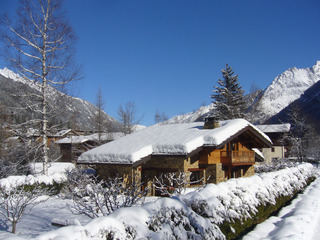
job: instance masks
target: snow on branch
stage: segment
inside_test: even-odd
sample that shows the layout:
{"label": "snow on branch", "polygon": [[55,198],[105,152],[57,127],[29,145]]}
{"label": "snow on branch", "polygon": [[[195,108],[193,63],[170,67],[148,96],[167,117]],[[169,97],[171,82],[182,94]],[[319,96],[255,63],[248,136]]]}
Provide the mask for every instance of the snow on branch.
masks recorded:
{"label": "snow on branch", "polygon": [[155,179],[153,183],[154,189],[155,187],[156,191],[159,191],[162,196],[168,196],[170,197],[175,196],[179,196],[186,192],[187,187],[191,185],[196,185],[200,184],[196,190],[198,190],[204,187],[205,183],[204,178],[195,181],[191,181],[190,176],[190,175],[184,172],[170,172],[168,173],[164,173],[159,176],[161,177],[155,177]]}
{"label": "snow on branch", "polygon": [[185,195],[177,196],[170,198],[162,198],[139,207],[132,207],[119,209],[107,216],[93,220],[86,225],[77,228],[69,227],[42,234],[36,238],[39,240],[46,239],[53,239],[56,237],[72,239],[78,239],[85,235],[89,239],[106,238],[113,236],[118,239],[226,239],[219,226],[225,221],[238,219],[243,220],[247,218],[251,218],[256,211],[258,206],[265,206],[273,203],[278,196],[292,196],[293,193],[299,190],[303,190],[307,185],[309,180],[318,176],[311,164],[302,164],[296,167],[284,169],[276,172],[257,174],[251,177],[232,179],[222,183],[216,184],[209,184],[204,188],[197,192],[191,192]]}
{"label": "snow on branch", "polygon": [[38,184],[30,185],[26,183],[20,184],[22,183],[16,183],[13,187],[9,188],[1,187],[0,190],[0,214],[6,218],[12,225],[12,233],[16,233],[16,226],[23,216],[29,213],[35,205],[45,201],[49,198],[42,196],[47,192]]}
{"label": "snow on branch", "polygon": [[113,212],[117,209],[125,207],[129,207],[138,204],[139,202],[143,202],[148,190],[147,188],[142,188],[143,184],[138,176],[134,175],[131,181],[126,181],[120,177],[109,178],[108,180],[98,180],[96,177],[83,174],[80,169],[74,169],[69,174],[67,186],[69,194],[71,195],[74,204],[70,207],[73,212],[80,214],[84,214],[91,218],[96,218],[102,216],[106,216]]}

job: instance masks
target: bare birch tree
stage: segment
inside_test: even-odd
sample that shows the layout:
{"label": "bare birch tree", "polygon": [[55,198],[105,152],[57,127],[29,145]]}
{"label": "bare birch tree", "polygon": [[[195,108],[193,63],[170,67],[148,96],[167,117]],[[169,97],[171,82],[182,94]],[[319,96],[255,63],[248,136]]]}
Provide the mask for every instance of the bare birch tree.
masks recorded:
{"label": "bare birch tree", "polygon": [[29,106],[32,111],[40,116],[39,119],[32,119],[33,123],[39,124],[42,143],[41,147],[43,159],[43,171],[47,176],[48,170],[47,164],[48,162],[48,149],[47,145],[48,139],[48,127],[49,115],[48,111],[50,103],[48,97],[50,86],[57,88],[79,77],[79,69],[74,63],[74,45],[76,38],[70,26],[67,22],[62,8],[62,4],[60,0],[21,0],[17,14],[16,21],[11,21],[7,15],[2,18],[2,22],[5,27],[1,32],[1,36],[5,46],[4,54],[12,67],[23,77],[39,83],[41,94],[33,94],[32,97],[39,103],[34,106]]}

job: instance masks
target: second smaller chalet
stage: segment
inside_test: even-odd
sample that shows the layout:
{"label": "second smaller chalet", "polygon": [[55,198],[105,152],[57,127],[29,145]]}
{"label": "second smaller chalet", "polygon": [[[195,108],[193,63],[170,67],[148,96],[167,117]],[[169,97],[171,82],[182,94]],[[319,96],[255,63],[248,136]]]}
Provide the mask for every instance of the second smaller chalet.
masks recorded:
{"label": "second smaller chalet", "polygon": [[254,165],[256,160],[255,149],[260,148],[271,147],[272,143],[268,136],[244,119],[236,119],[217,122],[212,118],[207,118],[205,122],[198,122],[177,124],[159,125],[152,126],[92,149],[80,155],[77,162],[80,164],[86,164],[95,165],[97,174],[103,178],[118,176],[122,176],[124,180],[130,181],[133,177],[138,175],[143,182],[150,190],[149,195],[155,195],[156,191],[153,189],[152,184],[154,177],[159,177],[161,174],[171,172],[184,172],[188,174],[193,181],[204,179],[209,183],[217,183],[236,177],[250,176],[254,174]]}
{"label": "second smaller chalet", "polygon": [[123,136],[123,133],[117,132],[113,132],[111,133],[104,133],[100,134],[100,140],[98,133],[82,136],[69,136],[59,140],[55,141],[55,144],[59,145],[60,149],[61,158],[60,161],[63,162],[76,162],[78,158],[82,153],[100,145],[114,140]]}
{"label": "second smaller chalet", "polygon": [[283,124],[276,124],[260,125],[256,125],[256,127],[266,134],[272,141],[274,145],[270,148],[264,148],[260,149],[264,157],[264,163],[268,164],[272,164],[275,161],[285,158],[288,150],[288,146],[285,146],[283,141],[287,133],[288,134],[289,133],[291,126],[288,122]]}

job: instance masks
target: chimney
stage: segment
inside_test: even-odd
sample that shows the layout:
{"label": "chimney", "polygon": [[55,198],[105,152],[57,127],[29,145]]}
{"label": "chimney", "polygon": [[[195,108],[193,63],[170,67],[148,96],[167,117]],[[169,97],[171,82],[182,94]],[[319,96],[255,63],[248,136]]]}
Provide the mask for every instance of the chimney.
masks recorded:
{"label": "chimney", "polygon": [[220,127],[220,126],[219,122],[215,119],[215,117],[210,116],[212,117],[207,117],[205,118],[204,129],[214,129]]}

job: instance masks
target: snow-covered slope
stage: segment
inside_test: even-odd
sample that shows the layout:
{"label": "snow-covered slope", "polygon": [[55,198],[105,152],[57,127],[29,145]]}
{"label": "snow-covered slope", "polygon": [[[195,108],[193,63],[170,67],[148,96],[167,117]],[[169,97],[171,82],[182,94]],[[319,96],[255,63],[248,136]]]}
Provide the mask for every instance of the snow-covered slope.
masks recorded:
{"label": "snow-covered slope", "polygon": [[[24,122],[31,117],[33,113],[30,111],[26,110],[26,106],[29,106],[37,104],[36,98],[26,97],[20,97],[23,96],[29,96],[32,94],[37,95],[41,89],[41,85],[38,83],[22,77],[21,76],[6,68],[0,70],[0,105],[5,106],[13,116],[12,117],[16,123]],[[71,127],[68,125],[72,124],[81,130],[93,130],[93,125],[95,114],[97,108],[92,104],[82,99],[69,96],[61,92],[50,86],[48,86],[48,93],[50,105],[49,109],[52,114],[54,124],[58,124],[62,127]],[[112,117],[105,115],[106,119],[110,122],[110,127],[114,130],[120,129],[120,123]]]}
{"label": "snow-covered slope", "polygon": [[[286,108],[282,109],[279,113],[273,116],[267,120],[267,123],[275,123],[288,122],[292,124],[296,124],[292,117],[293,112],[301,116],[305,116],[305,121],[315,126],[318,126],[320,121],[320,81],[319,81],[313,85],[309,88],[296,100],[289,104]],[[320,129],[316,127],[315,130],[320,134]]]}
{"label": "snow-covered slope", "polygon": [[30,81],[22,77],[18,74],[14,73],[14,72],[7,68],[3,68],[5,69],[0,69],[0,75],[4,76],[6,78],[14,80],[12,81],[20,82],[27,85],[32,88],[37,89],[35,90],[40,90],[39,86],[32,81]]}
{"label": "snow-covered slope", "polygon": [[199,109],[189,113],[175,116],[166,121],[162,122],[162,124],[167,124],[184,123],[188,123],[192,122],[199,121],[203,120],[210,112],[213,108],[214,107],[213,104],[211,104],[207,106],[201,106]]}
{"label": "snow-covered slope", "polygon": [[317,61],[313,67],[303,69],[299,69],[294,67],[277,76],[273,81],[269,87],[263,92],[262,96],[257,103],[256,109],[259,109],[259,111],[256,115],[256,120],[260,122],[260,123],[274,115],[278,113],[292,102],[299,98],[307,89],[320,80],[320,61]]}

